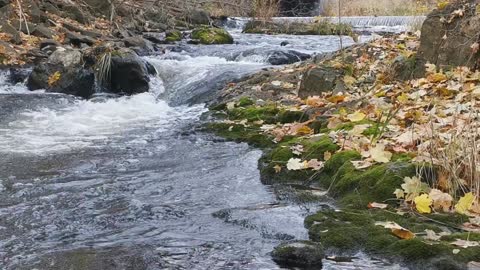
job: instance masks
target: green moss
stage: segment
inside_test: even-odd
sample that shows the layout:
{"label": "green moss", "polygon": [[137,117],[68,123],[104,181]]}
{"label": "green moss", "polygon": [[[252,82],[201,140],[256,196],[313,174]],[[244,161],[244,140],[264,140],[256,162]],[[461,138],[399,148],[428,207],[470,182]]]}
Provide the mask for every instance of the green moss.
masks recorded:
{"label": "green moss", "polygon": [[336,171],[346,163],[350,163],[350,161],[357,160],[361,159],[361,154],[355,151],[342,151],[332,155],[332,156],[325,164],[324,173],[328,174],[329,176],[333,176],[338,172]]}
{"label": "green moss", "polygon": [[[397,258],[411,265],[423,264],[428,265],[427,269],[439,269],[437,258],[445,258],[456,263],[453,269],[460,269],[468,262],[478,260],[480,256],[480,247],[462,249],[459,254],[453,254],[453,249],[457,248],[449,243],[455,239],[465,239],[468,234],[454,234],[450,236],[444,236],[441,241],[430,244],[425,243],[422,238],[418,237],[410,240],[403,240],[393,235],[391,231],[375,224],[378,221],[390,221],[395,222],[416,234],[424,233],[425,229],[430,229],[438,232],[442,231],[443,226],[429,219],[436,220],[438,214],[430,215],[428,220],[413,214],[398,215],[392,212],[377,209],[354,210],[336,211],[328,210],[319,212],[306,218],[305,225],[309,230],[310,239],[321,243],[328,252],[338,254],[354,254],[361,250],[373,255],[389,258]],[[470,235],[471,240],[479,239],[478,234],[474,236]]]}
{"label": "green moss", "polygon": [[169,42],[174,42],[181,41],[182,39],[182,33],[180,31],[176,30],[171,30],[166,32],[165,40]]}
{"label": "green moss", "polygon": [[210,123],[206,125],[206,129],[213,132],[217,135],[229,140],[240,142],[244,142],[248,143],[253,146],[261,148],[271,148],[274,144],[271,137],[268,136],[261,132],[258,128],[254,127],[246,127],[242,125],[229,124],[225,123]]}
{"label": "green moss", "polygon": [[253,100],[252,100],[248,97],[243,97],[239,99],[238,104],[239,107],[245,107],[250,106],[255,104]]}
{"label": "green moss", "polygon": [[193,30],[191,35],[192,39],[198,40],[201,44],[207,45],[216,44],[233,44],[234,41],[232,36],[225,30],[221,28],[207,27],[201,27],[203,28],[198,28],[194,30]]}
{"label": "green moss", "polygon": [[303,122],[307,121],[309,117],[302,111],[297,111],[281,110],[278,115],[277,118],[278,122],[283,123]]}
{"label": "green moss", "polygon": [[241,120],[246,119],[251,122],[262,120],[266,123],[272,124],[277,122],[277,115],[280,111],[277,106],[273,105],[268,105],[260,107],[250,106],[245,108],[239,107],[228,111],[229,118],[233,120]]}

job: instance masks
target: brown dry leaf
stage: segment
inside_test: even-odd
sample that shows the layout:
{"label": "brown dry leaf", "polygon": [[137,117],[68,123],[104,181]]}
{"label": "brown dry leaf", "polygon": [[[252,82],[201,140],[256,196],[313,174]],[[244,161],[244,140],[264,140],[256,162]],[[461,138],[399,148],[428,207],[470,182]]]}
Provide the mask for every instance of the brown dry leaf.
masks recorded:
{"label": "brown dry leaf", "polygon": [[441,73],[436,73],[429,75],[427,78],[428,81],[432,83],[438,83],[447,80],[447,76],[445,74]]}
{"label": "brown dry leaf", "polygon": [[331,159],[332,155],[332,153],[328,151],[324,152],[324,161],[327,161]]}
{"label": "brown dry leaf", "polygon": [[329,102],[336,103],[340,103],[344,101],[346,97],[346,96],[341,95],[338,95],[330,97],[327,99]]}
{"label": "brown dry leaf", "polygon": [[275,173],[280,173],[282,169],[282,167],[281,166],[277,164],[277,165],[274,166]]}
{"label": "brown dry leaf", "polygon": [[471,247],[475,247],[480,246],[480,242],[476,241],[471,241],[459,239],[455,239],[457,240],[451,243],[451,244],[459,247],[466,248]]}
{"label": "brown dry leaf", "polygon": [[428,196],[433,200],[433,208],[436,210],[442,210],[446,212],[450,211],[449,210],[452,205],[453,200],[452,196],[437,189],[432,189],[429,194]]}
{"label": "brown dry leaf", "polygon": [[406,240],[415,238],[415,234],[409,230],[405,228],[401,227],[401,226],[394,222],[376,222],[375,225],[380,226],[382,226],[387,229],[391,229],[392,233],[396,236],[402,239],[406,239]]}
{"label": "brown dry leaf", "polygon": [[372,202],[368,204],[368,208],[386,209],[388,206],[388,204],[380,203]]}

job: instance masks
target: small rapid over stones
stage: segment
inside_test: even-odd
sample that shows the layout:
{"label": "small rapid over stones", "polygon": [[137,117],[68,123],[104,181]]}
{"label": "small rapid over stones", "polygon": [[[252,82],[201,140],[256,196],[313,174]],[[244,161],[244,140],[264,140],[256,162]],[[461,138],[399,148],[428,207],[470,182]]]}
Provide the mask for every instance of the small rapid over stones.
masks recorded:
{"label": "small rapid over stones", "polygon": [[[204,121],[205,102],[209,101],[214,93],[227,83],[272,66],[268,60],[272,52],[291,50],[307,54],[330,52],[338,49],[338,36],[314,36],[296,37],[284,35],[273,36],[241,34],[238,30],[230,30],[237,44],[226,45],[199,46],[184,44],[167,47],[165,54],[143,58],[155,66],[158,75],[150,78],[150,92],[120,97],[101,95],[85,100],[62,94],[46,93],[42,90],[29,92],[23,82],[12,83],[8,72],[0,73],[0,269],[274,269],[279,269],[268,254],[283,241],[307,239],[307,233],[303,226],[305,216],[329,204],[305,203],[289,200],[285,194],[293,191],[262,185],[257,167],[261,152],[246,145],[224,141],[197,130]],[[384,269],[384,264],[360,255],[351,262],[325,261],[324,269]],[[354,44],[350,38],[345,37],[345,44]]]}

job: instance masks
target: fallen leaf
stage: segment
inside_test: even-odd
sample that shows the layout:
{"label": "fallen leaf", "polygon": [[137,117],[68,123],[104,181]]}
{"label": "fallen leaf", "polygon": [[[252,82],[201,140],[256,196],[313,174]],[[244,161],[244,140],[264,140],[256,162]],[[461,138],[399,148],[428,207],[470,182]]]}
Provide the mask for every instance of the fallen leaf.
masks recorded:
{"label": "fallen leaf", "polygon": [[388,163],[391,159],[393,155],[391,152],[387,151],[385,151],[385,145],[379,143],[373,148],[371,148],[369,152],[374,161],[381,163]]}
{"label": "fallen leaf", "polygon": [[397,199],[400,199],[405,198],[405,194],[404,190],[400,189],[396,189],[393,194],[395,194]]}
{"label": "fallen leaf", "polygon": [[324,161],[327,161],[331,159],[332,155],[332,153],[328,151],[325,151],[323,157],[324,155],[323,159],[324,157]]}
{"label": "fallen leaf", "polygon": [[457,254],[461,251],[458,249],[454,249],[453,248],[452,253],[456,255]]}
{"label": "fallen leaf", "polygon": [[405,197],[406,201],[411,201],[416,197],[422,192],[426,192],[430,190],[427,184],[420,181],[420,178],[419,178],[415,176],[413,177],[406,177],[404,178],[404,182],[401,186],[406,195]]}
{"label": "fallen leaf", "polygon": [[358,170],[368,168],[372,166],[373,164],[373,163],[367,160],[363,160],[361,161],[351,161],[352,165]]}
{"label": "fallen leaf", "polygon": [[280,173],[282,169],[282,167],[281,166],[277,164],[277,165],[274,166],[275,173]]}
{"label": "fallen leaf", "polygon": [[391,232],[396,236],[402,239],[406,239],[406,240],[415,238],[415,234],[409,230],[401,226],[394,222],[376,222],[375,225],[378,226],[382,226],[387,229],[391,229]]}
{"label": "fallen leaf", "polygon": [[49,87],[51,87],[55,85],[60,79],[61,77],[61,73],[58,71],[57,71],[51,75],[48,79],[48,83]]}
{"label": "fallen leaf", "polygon": [[290,147],[290,149],[294,155],[300,155],[304,152],[304,148],[303,145],[299,144],[300,145],[295,145]]}
{"label": "fallen leaf", "polygon": [[471,241],[459,239],[455,239],[457,240],[451,243],[451,244],[456,246],[464,248],[480,246],[480,242],[476,241]]}
{"label": "fallen leaf", "polygon": [[432,189],[429,194],[429,196],[433,201],[433,208],[437,210],[440,209],[446,212],[448,212],[449,211],[452,204],[453,199],[452,196],[437,189]]}
{"label": "fallen leaf", "polygon": [[287,169],[290,170],[302,170],[307,168],[306,165],[306,163],[301,161],[301,159],[295,158],[291,158],[287,163]]}
{"label": "fallen leaf", "polygon": [[457,213],[464,214],[472,207],[475,199],[475,197],[472,192],[465,194],[458,202],[455,206],[455,209]]}
{"label": "fallen leaf", "polygon": [[281,86],[282,84],[282,82],[280,81],[273,81],[270,83],[274,86]]}
{"label": "fallen leaf", "polygon": [[442,236],[437,234],[436,233],[436,232],[432,230],[426,229],[425,231],[427,235],[428,236],[424,237],[425,239],[434,241],[438,241],[440,240]]}
{"label": "fallen leaf", "polygon": [[380,203],[373,202],[368,204],[368,208],[386,209],[388,206],[388,204]]}
{"label": "fallen leaf", "polygon": [[303,126],[296,130],[296,135],[302,136],[305,135],[309,135],[314,133],[313,129],[309,128],[310,127],[303,125],[305,126]]}
{"label": "fallen leaf", "polygon": [[351,121],[352,122],[358,122],[364,120],[366,116],[365,114],[359,111],[356,111],[355,113],[347,115],[347,119]]}
{"label": "fallen leaf", "polygon": [[323,168],[325,164],[323,163],[325,162],[320,161],[317,159],[313,159],[307,162],[307,167],[317,171]]}
{"label": "fallen leaf", "polygon": [[430,206],[432,205],[433,201],[428,195],[429,194],[422,194],[422,195],[415,197],[414,202],[415,202],[415,206],[418,212],[421,213],[431,213],[431,209]]}
{"label": "fallen leaf", "polygon": [[235,109],[236,103],[234,102],[229,102],[225,105],[227,105],[227,109],[230,110],[231,110]]}

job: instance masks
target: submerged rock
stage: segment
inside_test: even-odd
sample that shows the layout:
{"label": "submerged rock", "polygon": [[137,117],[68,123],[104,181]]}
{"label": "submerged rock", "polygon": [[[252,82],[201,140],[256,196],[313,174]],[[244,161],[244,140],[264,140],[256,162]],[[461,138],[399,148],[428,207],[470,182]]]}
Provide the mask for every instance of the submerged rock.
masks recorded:
{"label": "submerged rock", "polygon": [[192,39],[197,41],[201,44],[207,45],[216,44],[233,44],[234,41],[232,36],[225,30],[221,28],[208,27],[204,27],[193,30],[191,36]]}
{"label": "submerged rock", "polygon": [[322,266],[322,261],[325,256],[322,246],[320,244],[307,241],[302,241],[300,242],[295,242],[281,245],[276,247],[272,253],[272,257],[274,261],[283,267],[318,267],[320,270]]}
{"label": "submerged rock", "polygon": [[282,65],[291,64],[309,59],[311,55],[292,50],[267,50],[260,48],[256,49],[253,49],[242,52],[234,56],[232,60],[238,60],[242,58],[258,58],[272,65]]}

